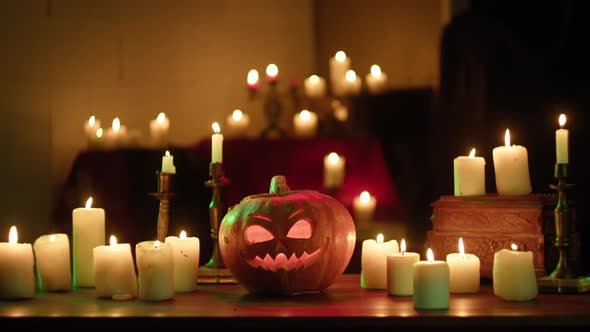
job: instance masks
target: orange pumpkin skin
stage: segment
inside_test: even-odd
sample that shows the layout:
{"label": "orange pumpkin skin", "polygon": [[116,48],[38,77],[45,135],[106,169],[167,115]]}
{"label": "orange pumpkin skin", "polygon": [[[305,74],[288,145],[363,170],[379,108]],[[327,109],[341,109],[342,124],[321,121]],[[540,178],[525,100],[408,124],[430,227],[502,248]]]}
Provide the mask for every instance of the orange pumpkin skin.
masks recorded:
{"label": "orange pumpkin skin", "polygon": [[322,291],[329,286],[346,268],[353,254],[356,238],[354,221],[348,210],[336,199],[318,192],[309,190],[289,191],[283,176],[274,176],[271,185],[271,193],[248,196],[235,206],[231,207],[220,223],[219,234],[219,246],[221,255],[225,264],[239,283],[251,293],[285,295]]}

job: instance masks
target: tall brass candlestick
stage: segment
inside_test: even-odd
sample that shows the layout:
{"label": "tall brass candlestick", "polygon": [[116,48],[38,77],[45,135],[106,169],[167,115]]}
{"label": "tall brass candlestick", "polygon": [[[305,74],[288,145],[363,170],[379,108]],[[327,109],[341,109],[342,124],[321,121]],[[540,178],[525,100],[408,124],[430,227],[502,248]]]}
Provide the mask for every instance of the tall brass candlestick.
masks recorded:
{"label": "tall brass candlestick", "polygon": [[171,191],[172,182],[172,178],[173,174],[169,173],[161,172],[156,171],[157,183],[157,193],[151,193],[152,196],[159,200],[159,209],[157,223],[157,239],[161,242],[165,242],[165,239],[168,234],[169,216],[169,201],[175,195]]}

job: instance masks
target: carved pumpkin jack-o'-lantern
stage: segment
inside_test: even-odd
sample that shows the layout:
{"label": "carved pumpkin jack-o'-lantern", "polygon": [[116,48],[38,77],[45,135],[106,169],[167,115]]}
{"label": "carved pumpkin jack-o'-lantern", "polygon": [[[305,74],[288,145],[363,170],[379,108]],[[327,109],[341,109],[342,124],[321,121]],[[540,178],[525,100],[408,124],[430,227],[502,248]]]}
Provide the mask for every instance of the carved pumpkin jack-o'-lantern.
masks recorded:
{"label": "carved pumpkin jack-o'-lantern", "polygon": [[219,248],[225,264],[239,283],[251,293],[262,294],[295,294],[321,291],[328,287],[346,268],[352,256],[356,240],[355,226],[351,215],[341,203],[332,197],[310,190],[290,191],[284,176],[276,176],[271,179],[270,193],[245,197],[240,203],[230,208],[221,222],[219,230]]}

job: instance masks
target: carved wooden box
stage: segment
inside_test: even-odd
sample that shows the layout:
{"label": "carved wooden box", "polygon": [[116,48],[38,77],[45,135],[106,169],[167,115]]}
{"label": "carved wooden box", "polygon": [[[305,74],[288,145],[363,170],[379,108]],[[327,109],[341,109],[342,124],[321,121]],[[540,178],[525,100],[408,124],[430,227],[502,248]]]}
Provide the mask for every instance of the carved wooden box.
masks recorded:
{"label": "carved wooden box", "polygon": [[[494,253],[502,249],[509,248],[512,243],[518,244],[519,250],[533,251],[535,269],[538,276],[542,276],[552,271],[557,261],[557,251],[554,247],[555,234],[554,217],[554,211],[557,200],[557,195],[542,195],[502,196],[492,194],[480,196],[443,196],[432,204],[433,212],[431,219],[432,223],[432,230],[427,233],[428,246],[432,248],[437,259],[444,260],[447,254],[458,252],[458,243],[459,237],[463,238],[466,252],[477,255],[481,262],[481,277],[492,278]],[[579,243],[577,234],[572,224],[572,237],[570,249],[571,260],[576,264],[576,254],[579,250]]]}

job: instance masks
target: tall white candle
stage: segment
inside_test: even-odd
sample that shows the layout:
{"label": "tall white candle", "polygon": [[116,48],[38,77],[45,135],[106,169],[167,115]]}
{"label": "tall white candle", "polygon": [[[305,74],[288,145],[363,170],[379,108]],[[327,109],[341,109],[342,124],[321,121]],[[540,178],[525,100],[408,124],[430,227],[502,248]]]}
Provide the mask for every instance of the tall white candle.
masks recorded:
{"label": "tall white candle", "polygon": [[495,295],[505,300],[512,301],[526,301],[534,299],[538,294],[538,288],[534,269],[533,254],[531,251],[517,251],[517,246],[512,243],[511,250],[503,249],[494,254],[493,269],[493,287]]}
{"label": "tall white candle", "polygon": [[447,262],[434,260],[434,254],[429,247],[427,253],[427,261],[421,261],[414,264],[413,274],[414,278],[414,288],[413,301],[415,309],[447,309],[449,306],[450,291],[449,286],[449,266]]}
{"label": "tall white candle", "polygon": [[458,196],[485,195],[485,159],[482,157],[475,157],[475,147],[468,156],[460,156],[455,158],[453,163],[454,169],[454,195]]}
{"label": "tall white candle", "polygon": [[372,239],[364,240],[362,245],[361,262],[361,287],[367,289],[387,289],[387,255],[399,252],[399,247],[396,240],[392,240],[385,242],[382,234],[379,234],[376,240]]}
{"label": "tall white candle", "polygon": [[172,247],[169,243],[160,243],[160,241],[144,241],[136,244],[136,261],[139,280],[139,288],[138,297],[143,300],[158,301],[165,300],[173,298],[175,294],[174,288],[174,271]]}
{"label": "tall white candle", "polygon": [[193,292],[197,287],[200,253],[200,242],[198,237],[187,237],[186,232],[181,230],[179,237],[173,236],[169,236],[165,238],[165,242],[172,244],[173,255],[175,292],[179,293],[184,292]]}
{"label": "tall white candle", "polygon": [[105,211],[101,208],[92,208],[92,196],[86,202],[85,208],[78,208],[74,209],[72,214],[73,226],[73,283],[74,287],[94,287],[94,268],[93,249],[98,246],[105,244]]}
{"label": "tall white candle", "polygon": [[294,129],[297,136],[304,137],[309,137],[314,136],[316,132],[318,119],[316,113],[306,110],[302,110],[302,111],[294,115],[293,120]]}
{"label": "tall white candle", "polygon": [[384,92],[387,88],[387,83],[388,79],[387,74],[383,73],[378,65],[375,64],[370,67],[370,73],[366,75],[366,82],[369,93],[374,94],[378,94]]}
{"label": "tall white candle", "polygon": [[70,242],[67,234],[59,233],[57,234],[43,235],[36,239],[33,245],[37,275],[40,282],[40,289],[47,291],[66,291],[71,290],[72,282],[71,277],[72,273],[70,259]]}
{"label": "tall white candle", "polygon": [[459,238],[459,253],[451,253],[446,256],[446,260],[449,266],[450,274],[450,293],[475,293],[479,291],[480,283],[480,260],[476,255],[465,253],[463,239]]}
{"label": "tall white candle", "polygon": [[400,253],[387,254],[387,289],[389,295],[400,296],[406,296],[413,295],[413,265],[421,259],[419,253],[411,252],[406,252],[406,244],[405,239],[402,239],[400,246]]}
{"label": "tall white candle", "polygon": [[517,145],[510,145],[510,134],[507,128],[505,136],[505,146],[497,147],[493,149],[493,157],[496,187],[498,194],[503,195],[524,195],[530,193],[532,189],[530,181],[527,148]]}
{"label": "tall white candle", "polygon": [[129,243],[124,243],[118,244],[116,237],[112,235],[110,238],[109,245],[102,245],[94,248],[94,267],[96,290],[96,296],[110,298],[117,300],[122,300],[131,299],[137,296],[137,277],[135,271],[135,267],[131,251],[131,247]]}
{"label": "tall white candle", "polygon": [[248,114],[246,114],[240,110],[236,109],[227,117],[226,122],[227,132],[232,135],[237,136],[245,136],[250,122],[250,118]]}
{"label": "tall white candle", "polygon": [[154,143],[159,144],[165,144],[168,134],[170,123],[169,119],[164,112],[160,112],[156,118],[150,121],[150,134],[152,139]]}
{"label": "tall white candle", "polygon": [[559,121],[560,129],[556,130],[556,163],[565,164],[569,163],[569,130],[563,128],[566,122],[566,118],[565,114],[560,114]]}
{"label": "tall white candle", "polygon": [[356,95],[360,94],[362,86],[362,84],[361,80],[356,74],[354,70],[348,70],[345,74],[345,79],[342,84],[343,84],[343,92],[347,95]]}
{"label": "tall white candle", "polygon": [[368,191],[363,191],[360,195],[354,198],[353,203],[353,215],[355,220],[359,223],[364,223],[372,221],[376,207],[377,202],[375,197],[371,195]]}
{"label": "tall white candle", "polygon": [[351,61],[349,57],[342,51],[337,51],[335,56],[330,58],[329,60],[330,82],[332,91],[334,95],[339,96],[344,95],[344,89],[345,73],[349,70],[351,65]]}
{"label": "tall white candle", "polygon": [[223,163],[223,155],[222,151],[223,145],[223,136],[220,132],[220,128],[219,123],[215,122],[211,125],[214,132],[212,136],[211,144],[211,163]]}
{"label": "tall white candle", "polygon": [[18,235],[16,227],[12,226],[9,232],[9,242],[0,242],[0,299],[22,299],[33,298],[35,294],[34,257],[33,250],[30,243],[18,243]]}
{"label": "tall white candle", "polygon": [[176,169],[174,165],[173,158],[173,157],[167,149],[165,153],[166,154],[162,157],[162,161],[161,172],[164,173],[176,174]]}
{"label": "tall white candle", "polygon": [[345,158],[341,156],[334,152],[332,152],[324,157],[324,165],[323,182],[324,188],[340,188],[344,180],[345,168]]}
{"label": "tall white candle", "polygon": [[317,98],[325,96],[326,92],[326,83],[325,79],[316,75],[311,75],[304,80],[304,94],[309,98]]}

